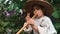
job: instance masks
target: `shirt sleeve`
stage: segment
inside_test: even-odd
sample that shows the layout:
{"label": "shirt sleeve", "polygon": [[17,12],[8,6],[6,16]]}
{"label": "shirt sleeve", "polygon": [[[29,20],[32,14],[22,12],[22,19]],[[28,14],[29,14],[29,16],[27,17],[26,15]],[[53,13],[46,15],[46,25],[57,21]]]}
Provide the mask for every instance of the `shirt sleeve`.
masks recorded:
{"label": "shirt sleeve", "polygon": [[47,34],[47,32],[50,26],[49,25],[49,24],[46,19],[43,19],[43,20],[38,27],[38,30],[40,34]]}
{"label": "shirt sleeve", "polygon": [[[29,24],[28,28],[26,28],[25,27],[24,32],[30,33],[32,30],[31,26]],[[25,22],[24,26],[26,24]]]}
{"label": "shirt sleeve", "polygon": [[50,29],[51,33],[56,34],[57,34],[57,32],[51,20],[52,19],[48,19],[48,21],[50,25]]}
{"label": "shirt sleeve", "polygon": [[52,34],[57,32],[56,31],[53,25],[51,20],[49,19],[51,18],[45,18],[43,22],[40,24],[42,26],[38,26],[39,33],[42,34],[50,34],[48,33]]}

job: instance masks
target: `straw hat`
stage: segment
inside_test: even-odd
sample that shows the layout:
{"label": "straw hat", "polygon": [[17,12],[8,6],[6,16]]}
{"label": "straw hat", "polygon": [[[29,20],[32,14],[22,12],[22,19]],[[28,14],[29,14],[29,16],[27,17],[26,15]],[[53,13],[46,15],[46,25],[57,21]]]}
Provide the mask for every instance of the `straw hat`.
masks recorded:
{"label": "straw hat", "polygon": [[53,11],[52,5],[48,2],[44,0],[29,0],[25,3],[24,8],[26,11],[30,11],[33,5],[34,6],[36,4],[40,5],[44,7],[46,11],[45,12],[47,16],[51,16],[51,15]]}

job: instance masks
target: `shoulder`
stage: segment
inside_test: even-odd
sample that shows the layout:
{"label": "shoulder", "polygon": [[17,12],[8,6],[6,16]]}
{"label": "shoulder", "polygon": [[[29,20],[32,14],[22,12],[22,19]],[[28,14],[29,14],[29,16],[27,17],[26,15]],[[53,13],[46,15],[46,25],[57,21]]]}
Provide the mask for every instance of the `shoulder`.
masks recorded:
{"label": "shoulder", "polygon": [[44,16],[43,19],[44,21],[48,22],[52,22],[50,18],[48,16]]}
{"label": "shoulder", "polygon": [[44,17],[44,18],[46,22],[52,23],[52,20],[47,16]]}
{"label": "shoulder", "polygon": [[44,16],[44,19],[47,20],[51,20],[48,16]]}

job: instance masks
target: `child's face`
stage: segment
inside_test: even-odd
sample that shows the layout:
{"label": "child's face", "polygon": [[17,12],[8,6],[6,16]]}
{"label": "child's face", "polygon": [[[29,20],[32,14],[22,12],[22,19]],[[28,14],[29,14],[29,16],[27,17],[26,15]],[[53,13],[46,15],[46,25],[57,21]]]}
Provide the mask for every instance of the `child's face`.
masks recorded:
{"label": "child's face", "polygon": [[43,11],[40,9],[37,10],[36,8],[34,11],[34,16],[36,13],[38,17],[44,16],[43,15]]}

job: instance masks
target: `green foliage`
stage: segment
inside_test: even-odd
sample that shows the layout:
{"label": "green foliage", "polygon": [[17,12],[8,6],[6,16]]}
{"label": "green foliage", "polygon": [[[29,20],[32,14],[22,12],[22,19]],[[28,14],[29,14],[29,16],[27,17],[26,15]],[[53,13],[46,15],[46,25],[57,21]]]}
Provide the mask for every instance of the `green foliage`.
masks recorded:
{"label": "green foliage", "polygon": [[54,7],[54,11],[52,15],[54,18],[60,18],[59,13],[60,15],[60,13],[57,9],[57,7]]}
{"label": "green foliage", "polygon": [[[19,0],[8,0],[13,2],[10,3],[12,4],[7,4],[9,3],[8,1],[5,5],[4,2],[7,0],[1,0],[3,1],[0,0],[1,1],[0,4],[0,12],[5,12],[5,10],[7,10],[6,13],[7,12],[11,11],[15,9],[17,11],[15,13],[10,16],[6,17],[5,15],[1,14],[0,15],[0,33],[4,34],[5,33],[7,28],[11,28],[14,32],[15,33],[22,27],[25,21],[24,19],[25,15],[25,14],[21,16],[19,13],[19,10],[23,8],[26,1],[26,0],[21,1]],[[54,8],[54,11],[52,15],[53,17],[59,19],[60,21],[60,0],[53,0],[53,3],[52,4]],[[54,25],[55,27],[58,32],[58,34],[60,34],[60,29],[59,31],[60,28],[60,24],[59,26],[60,22],[59,23],[55,21],[54,20]],[[24,34],[24,32],[20,33],[23,34]],[[4,9],[5,8],[6,8],[8,9]],[[55,24],[55,22],[56,22],[56,23]]]}

